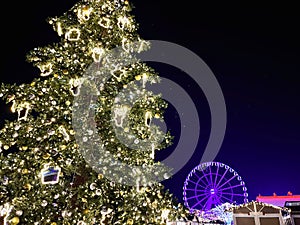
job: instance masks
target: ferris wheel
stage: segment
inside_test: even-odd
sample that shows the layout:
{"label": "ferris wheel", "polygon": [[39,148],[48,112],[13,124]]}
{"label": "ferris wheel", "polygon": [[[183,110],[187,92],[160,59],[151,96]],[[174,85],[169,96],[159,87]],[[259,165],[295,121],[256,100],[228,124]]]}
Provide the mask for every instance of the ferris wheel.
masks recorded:
{"label": "ferris wheel", "polygon": [[192,170],[187,177],[184,183],[183,192],[183,197],[185,206],[192,212],[196,210],[203,211],[207,211],[217,206],[225,203],[238,204],[242,204],[248,202],[248,196],[247,189],[245,183],[235,170],[224,164],[219,162],[206,162],[199,165]]}

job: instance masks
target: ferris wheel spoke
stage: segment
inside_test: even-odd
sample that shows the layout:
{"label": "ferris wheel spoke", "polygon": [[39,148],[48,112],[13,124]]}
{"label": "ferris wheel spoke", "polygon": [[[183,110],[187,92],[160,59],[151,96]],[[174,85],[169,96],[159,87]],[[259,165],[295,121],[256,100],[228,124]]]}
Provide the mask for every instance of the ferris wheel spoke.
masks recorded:
{"label": "ferris wheel spoke", "polygon": [[244,198],[244,194],[238,194],[225,192],[222,192],[222,196],[223,194],[227,195],[238,196],[243,196]]}
{"label": "ferris wheel spoke", "polygon": [[219,167],[218,165],[217,170],[215,174],[215,179],[213,185],[214,189],[216,186],[217,180],[219,172]]}
{"label": "ferris wheel spoke", "polygon": [[206,185],[209,185],[210,183],[207,177],[207,175],[210,175],[206,173],[205,174],[204,170],[201,170],[202,174],[203,172],[204,178],[205,178],[207,182]]}
{"label": "ferris wheel spoke", "polygon": [[230,202],[232,202],[232,199],[230,199],[224,196],[220,196],[219,195],[220,199],[225,199]]}
{"label": "ferris wheel spoke", "polygon": [[219,181],[215,187],[215,188],[219,186],[221,182],[224,178],[228,171],[228,170],[227,168]]}
{"label": "ferris wheel spoke", "polygon": [[191,207],[193,210],[197,205],[201,204],[202,206],[201,202],[205,201],[204,200],[209,198],[211,196],[207,196],[205,197],[200,201],[196,203],[196,204]]}
{"label": "ferris wheel spoke", "polygon": [[194,184],[196,185],[194,186],[198,186],[203,188],[204,190],[206,187],[201,185],[198,183],[191,180],[187,181],[190,182]]}
{"label": "ferris wheel spoke", "polygon": [[201,197],[204,196],[210,196],[206,193],[202,194],[194,196],[187,198],[186,199],[188,200]]}
{"label": "ferris wheel spoke", "polygon": [[229,179],[220,186],[217,187],[220,188],[224,186],[224,185],[228,183],[236,177],[238,175],[235,175]]}
{"label": "ferris wheel spoke", "polygon": [[200,180],[202,184],[205,185],[205,189],[206,187],[209,183],[207,182],[204,182],[206,181],[204,180],[208,181],[207,180],[207,178],[205,177],[206,178],[205,180],[204,179],[200,179],[199,182]]}
{"label": "ferris wheel spoke", "polygon": [[[207,201],[205,203],[202,208],[205,209],[205,208],[208,204],[208,203],[212,201],[210,196]],[[210,207],[211,207],[211,206],[210,205]]]}
{"label": "ferris wheel spoke", "polygon": [[213,181],[212,174],[211,167],[210,165],[209,170],[210,184],[213,185]]}
{"label": "ferris wheel spoke", "polygon": [[207,192],[205,190],[193,189],[184,189],[187,191],[195,191],[196,190],[198,192]]}
{"label": "ferris wheel spoke", "polygon": [[218,196],[216,196],[216,201],[218,205],[222,203],[221,198]]}
{"label": "ferris wheel spoke", "polygon": [[[206,189],[206,186],[203,186],[198,183],[197,186],[202,187],[200,188]],[[197,188],[197,190],[198,190],[198,189]]]}
{"label": "ferris wheel spoke", "polygon": [[194,186],[200,185],[198,183],[191,180],[187,181],[190,182],[194,184],[196,185]]}
{"label": "ferris wheel spoke", "polygon": [[231,189],[242,186],[244,185],[238,184],[238,185],[230,186],[225,188],[219,189],[217,190],[221,191]]}

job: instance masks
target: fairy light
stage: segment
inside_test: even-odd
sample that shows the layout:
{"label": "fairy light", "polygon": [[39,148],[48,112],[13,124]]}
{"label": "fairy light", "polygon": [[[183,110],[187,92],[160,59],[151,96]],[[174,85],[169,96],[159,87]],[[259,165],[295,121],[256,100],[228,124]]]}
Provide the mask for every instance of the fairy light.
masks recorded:
{"label": "fairy light", "polygon": [[65,141],[70,141],[70,137],[66,130],[64,126],[61,125],[58,129],[59,131],[63,136]]}
{"label": "fairy light", "polygon": [[165,222],[168,218],[170,211],[170,209],[163,209],[161,214],[162,222]]}
{"label": "fairy light", "polygon": [[62,22],[57,22],[57,32],[59,36],[62,36],[63,34],[61,23]]}
{"label": "fairy light", "polygon": [[147,80],[148,82],[148,77],[147,73],[143,73],[142,80],[142,85],[144,89],[146,85]]}
{"label": "fairy light", "polygon": [[0,216],[3,217],[3,224],[6,225],[7,225],[7,218],[8,218],[13,207],[14,206],[12,206],[8,203],[6,203],[2,206],[0,206]]}
{"label": "fairy light", "polygon": [[[152,74],[151,68],[146,65],[132,64],[125,68],[120,66],[116,68],[111,66],[116,63],[113,57],[105,57],[107,49],[116,46],[120,46],[128,52],[146,50],[147,43],[139,39],[139,35],[135,33],[135,24],[129,13],[131,9],[130,4],[125,0],[102,1],[98,0],[92,1],[85,0],[78,3],[63,15],[50,19],[49,23],[59,36],[59,43],[33,49],[28,56],[28,60],[39,68],[42,79],[36,79],[27,85],[22,86],[6,84],[1,85],[0,96],[9,103],[13,103],[10,110],[15,113],[17,118],[4,125],[0,132],[0,151],[9,151],[13,146],[21,151],[14,152],[6,156],[2,153],[2,165],[3,179],[0,183],[1,195],[5,196],[14,208],[7,219],[7,223],[46,224],[58,225],[56,215],[61,215],[73,223],[79,225],[99,223],[104,224],[115,222],[119,224],[140,224],[161,223],[161,215],[167,214],[163,209],[171,209],[170,219],[176,219],[177,215],[181,215],[185,212],[183,206],[175,205],[170,194],[161,195],[162,185],[151,183],[151,188],[145,187],[147,183],[141,172],[135,174],[138,180],[132,187],[111,182],[105,178],[107,170],[100,176],[91,168],[84,168],[85,162],[78,150],[78,146],[73,139],[74,131],[70,129],[73,108],[72,99],[81,94],[80,90],[83,85],[83,73],[93,61],[112,72],[112,79],[99,87],[98,96],[102,104],[95,104],[96,121],[99,126],[98,135],[103,141],[108,150],[117,150],[113,154],[131,165],[145,165],[154,163],[155,150],[159,150],[155,143],[145,151],[133,151],[117,140],[112,126],[121,127],[124,135],[128,134],[128,142],[134,142],[139,147],[140,140],[134,134],[143,134],[147,137],[152,116],[161,115],[158,111],[166,108],[166,104],[160,101],[141,98],[133,109],[134,113],[130,114],[131,106],[126,102],[116,102],[120,89],[130,87],[129,84],[136,79],[145,87]],[[135,90],[130,92],[128,102],[136,97]],[[102,211],[103,203],[115,208]],[[91,183],[96,183],[97,187],[94,191],[89,188]],[[98,197],[102,204],[94,204]],[[171,139],[171,134],[166,134],[166,140]],[[20,217],[19,211],[23,211],[24,218]],[[137,40],[141,41],[136,45],[131,45]],[[159,148],[163,148],[168,144],[163,144]],[[143,200],[143,206],[137,203]],[[32,203],[32,207],[28,207],[28,202]],[[52,205],[52,197],[56,202]],[[123,198],[117,198],[118,193]],[[83,115],[82,120],[88,119]],[[147,213],[143,214],[146,207]],[[17,215],[12,217],[12,212]],[[78,181],[80,186],[76,186]],[[50,186],[56,184],[54,188]],[[0,210],[4,216],[4,211]]]}
{"label": "fairy light", "polygon": [[151,151],[152,149],[150,157],[153,159],[155,159],[155,146],[153,143],[151,146]]}

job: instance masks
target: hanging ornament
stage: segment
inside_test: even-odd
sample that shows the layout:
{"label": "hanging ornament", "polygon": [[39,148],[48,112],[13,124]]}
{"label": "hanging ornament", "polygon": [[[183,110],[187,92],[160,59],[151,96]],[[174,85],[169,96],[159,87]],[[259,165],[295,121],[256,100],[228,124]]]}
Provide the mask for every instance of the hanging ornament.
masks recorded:
{"label": "hanging ornament", "polygon": [[122,77],[126,75],[126,73],[127,73],[125,69],[121,69],[120,67],[113,65],[114,69],[112,70],[111,71],[111,75],[117,79],[119,81],[121,81]]}
{"label": "hanging ornament", "polygon": [[59,36],[62,36],[63,34],[61,23],[62,22],[57,22],[57,32]]}
{"label": "hanging ornament", "polygon": [[53,71],[52,67],[53,67],[52,63],[49,62],[45,64],[38,65],[39,70],[40,68],[41,73],[40,75],[44,77],[47,76],[49,76]]}
{"label": "hanging ornament", "polygon": [[11,107],[11,111],[14,113],[17,112],[18,114],[18,121],[25,120],[27,120],[27,118],[30,108],[30,104],[28,102],[20,103],[18,106],[15,100],[13,100],[13,103]]}
{"label": "hanging ornament", "polygon": [[92,56],[95,62],[100,62],[105,52],[106,51],[102,48],[96,47],[92,50]]}
{"label": "hanging ornament", "polygon": [[101,219],[100,224],[102,225],[106,225],[107,223],[106,224],[105,219],[108,217],[106,216],[113,212],[113,209],[107,208],[108,207],[103,207],[101,211],[102,218]]}
{"label": "hanging ornament", "polygon": [[117,23],[118,27],[122,30],[127,29],[125,28],[129,28],[131,27],[131,23],[128,17],[124,16],[120,16],[119,18],[118,16]]}
{"label": "hanging ornament", "polygon": [[130,41],[126,38],[124,37],[122,40],[122,47],[125,52],[129,53],[131,50],[131,45]]}
{"label": "hanging ornament", "polygon": [[111,20],[109,19],[110,18],[104,17],[99,20],[98,24],[104,28],[106,28],[106,29],[110,28],[111,24]]}
{"label": "hanging ornament", "polygon": [[115,125],[118,127],[123,127],[123,123],[125,118],[126,117],[129,110],[129,107],[125,105],[126,106],[122,106],[114,109],[114,117]]}
{"label": "hanging ornament", "polygon": [[78,41],[80,37],[81,33],[79,29],[77,28],[72,28],[66,33],[65,38],[70,41]]}
{"label": "hanging ornament", "polygon": [[90,15],[92,11],[92,8],[86,7],[88,6],[84,6],[80,8],[79,8],[77,13],[77,17],[78,17],[80,23],[85,22],[83,21],[88,21],[90,19]]}
{"label": "hanging ornament", "polygon": [[8,203],[4,203],[6,204],[0,206],[0,221],[2,220],[3,223],[2,224],[6,225],[7,223],[7,218],[8,218],[13,207]]}
{"label": "hanging ornament", "polygon": [[74,78],[70,79],[69,84],[70,85],[70,89],[69,89],[73,96],[78,96],[80,93],[80,89],[82,85],[83,81],[81,78],[73,79]]}
{"label": "hanging ornament", "polygon": [[136,53],[141,53],[141,52],[146,50],[150,48],[150,43],[146,41],[139,38],[138,42],[137,42],[135,47],[137,48],[135,50],[138,52]]}
{"label": "hanging ornament", "polygon": [[69,141],[70,139],[70,137],[66,130],[64,126],[61,125],[58,129],[59,131],[63,136],[65,141]]}
{"label": "hanging ornament", "polygon": [[162,222],[166,222],[168,219],[168,218],[170,211],[169,209],[163,209],[162,212],[161,216],[162,220]]}
{"label": "hanging ornament", "polygon": [[153,159],[155,159],[155,146],[153,143],[151,146],[152,151],[150,157]]}
{"label": "hanging ornament", "polygon": [[146,85],[146,83],[148,80],[148,76],[145,72],[142,76],[142,84],[144,89]]}
{"label": "hanging ornament", "polygon": [[145,113],[145,125],[148,127],[150,127],[153,116],[152,117],[152,112],[148,111]]}
{"label": "hanging ornament", "polygon": [[41,177],[42,184],[55,184],[59,182],[59,177],[61,172],[61,168],[59,167],[50,166],[49,164],[46,164],[40,173]]}

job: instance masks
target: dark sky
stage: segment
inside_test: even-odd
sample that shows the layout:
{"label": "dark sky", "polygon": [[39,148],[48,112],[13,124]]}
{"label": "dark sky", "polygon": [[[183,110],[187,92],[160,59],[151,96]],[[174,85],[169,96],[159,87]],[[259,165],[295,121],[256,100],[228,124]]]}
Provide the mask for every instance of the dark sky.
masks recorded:
{"label": "dark sky", "polygon": [[[133,12],[139,25],[139,33],[144,39],[164,40],[184,46],[194,52],[205,61],[214,73],[223,91],[228,113],[227,117],[228,121],[224,142],[216,160],[225,163],[237,171],[242,177],[248,188],[249,200],[254,200],[259,193],[263,195],[271,195],[275,192],[284,196],[289,190],[295,194],[300,194],[300,114],[299,64],[300,36],[298,31],[299,27],[300,15],[295,4],[282,2],[267,4],[249,2],[237,3],[220,3],[216,1],[203,2],[190,0],[179,2],[168,0],[161,1],[133,0],[135,8]],[[47,17],[60,15],[72,6],[76,1],[66,0],[36,1],[29,0],[28,1],[5,3],[1,9],[5,11],[10,11],[10,15],[1,14],[2,57],[0,70],[2,82],[15,83],[30,82],[37,74],[37,69],[25,62],[25,54],[35,47],[47,45],[58,40],[56,34],[45,21]],[[198,148],[198,152],[184,169],[172,178],[164,183],[181,201],[183,183],[186,176],[199,162],[209,133],[209,114],[202,92],[195,87],[189,78],[175,81],[188,91],[192,98],[200,102],[198,108],[203,131]],[[180,72],[163,66],[158,66],[164,76],[172,78],[172,73]],[[172,126],[175,130],[178,125],[173,121]]]}

